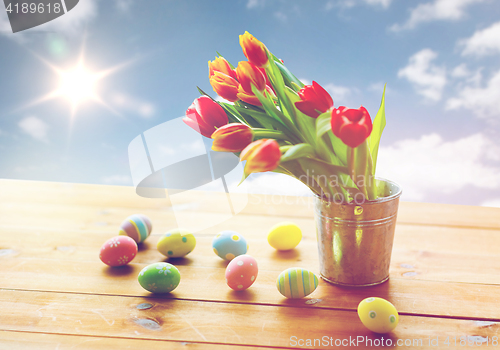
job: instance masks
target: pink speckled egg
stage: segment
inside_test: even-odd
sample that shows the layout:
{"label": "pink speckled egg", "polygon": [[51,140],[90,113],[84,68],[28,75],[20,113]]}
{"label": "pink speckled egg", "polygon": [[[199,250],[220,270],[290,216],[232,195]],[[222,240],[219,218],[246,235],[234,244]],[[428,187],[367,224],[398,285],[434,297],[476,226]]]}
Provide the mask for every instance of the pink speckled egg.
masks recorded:
{"label": "pink speckled egg", "polygon": [[225,273],[226,281],[229,287],[236,291],[248,289],[254,282],[257,276],[258,272],[258,268],[256,260],[252,256],[244,254],[246,255],[240,255],[234,258],[228,265]]}
{"label": "pink speckled egg", "polygon": [[127,236],[117,236],[112,238],[105,242],[101,248],[99,258],[100,256],[101,261],[110,266],[120,266],[128,264],[136,255],[138,250],[137,244],[134,239]]}

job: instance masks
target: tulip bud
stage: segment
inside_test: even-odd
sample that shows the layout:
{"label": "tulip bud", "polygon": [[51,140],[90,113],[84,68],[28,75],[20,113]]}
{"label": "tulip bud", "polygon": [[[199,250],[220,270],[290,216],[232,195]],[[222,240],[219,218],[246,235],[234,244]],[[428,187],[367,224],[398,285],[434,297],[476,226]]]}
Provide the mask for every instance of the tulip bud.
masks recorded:
{"label": "tulip bud", "polygon": [[332,110],[331,124],[332,132],[344,142],[348,146],[354,148],[358,146],[366,140],[371,133],[372,129],[372,122],[368,111],[362,106],[358,109],[349,109],[343,106]]}
{"label": "tulip bud", "polygon": [[227,100],[233,102],[237,101],[239,99],[237,95],[238,89],[240,85],[236,79],[219,71],[214,71],[214,73],[210,79],[210,83],[213,89],[218,95]]}
{"label": "tulip bud", "polygon": [[244,91],[248,94],[253,94],[251,86],[252,84],[260,91],[265,90],[266,86],[266,82],[265,77],[259,69],[258,67],[251,63],[246,61],[243,61],[238,64],[236,71],[237,77]]}
{"label": "tulip bud", "polygon": [[261,139],[251,143],[240,153],[240,160],[242,161],[246,160],[246,164],[243,172],[247,175],[253,173],[271,171],[277,168],[281,157],[281,152],[279,148],[279,145],[275,139]]}
{"label": "tulip bud", "polygon": [[225,152],[240,152],[252,142],[253,136],[253,132],[251,128],[244,124],[235,123],[231,123],[223,126],[217,129],[211,136],[214,140],[212,144],[212,150],[216,151]]}
{"label": "tulip bud", "polygon": [[244,34],[239,36],[239,41],[245,55],[249,61],[258,67],[265,67],[269,63],[267,54],[267,50],[264,44],[258,40],[252,35],[246,31]]}
{"label": "tulip bud", "polygon": [[302,88],[298,93],[302,101],[295,102],[295,105],[298,110],[312,118],[317,118],[320,114],[324,113],[333,107],[333,101],[331,97],[326,90],[317,83],[313,81],[312,85],[307,85]]}
{"label": "tulip bud", "polygon": [[235,79],[237,79],[236,73],[235,72],[231,67],[227,61],[222,57],[216,57],[214,61],[210,61],[208,62],[209,70],[209,78],[210,78],[214,75],[215,71],[218,71],[231,77]]}
{"label": "tulip bud", "polygon": [[225,125],[228,123],[228,118],[223,108],[207,96],[201,96],[193,102],[191,106],[186,110],[186,114],[182,121],[205,137],[210,137],[216,129]]}

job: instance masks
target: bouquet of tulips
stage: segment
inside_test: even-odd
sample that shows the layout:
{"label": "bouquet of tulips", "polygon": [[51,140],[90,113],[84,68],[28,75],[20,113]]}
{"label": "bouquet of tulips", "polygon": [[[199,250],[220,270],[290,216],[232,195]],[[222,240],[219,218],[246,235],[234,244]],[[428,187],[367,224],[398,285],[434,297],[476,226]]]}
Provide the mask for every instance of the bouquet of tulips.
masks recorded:
{"label": "bouquet of tulips", "polygon": [[241,161],[246,161],[243,180],[251,173],[271,171],[292,176],[307,185],[316,195],[344,203],[374,200],[383,194],[374,178],[380,137],[385,126],[384,101],[385,88],[380,108],[373,123],[367,110],[363,107],[352,109],[342,106],[335,109],[333,99],[325,89],[313,81],[312,85],[305,85],[288,70],[282,61],[272,54],[265,45],[246,31],[239,39],[244,54],[248,60],[239,62],[236,68],[220,55],[208,63],[210,84],[218,95],[228,102],[218,102],[198,88],[202,96],[196,99],[187,110],[183,121],[204,136],[213,139],[212,147],[213,151],[232,152],[239,156]]}

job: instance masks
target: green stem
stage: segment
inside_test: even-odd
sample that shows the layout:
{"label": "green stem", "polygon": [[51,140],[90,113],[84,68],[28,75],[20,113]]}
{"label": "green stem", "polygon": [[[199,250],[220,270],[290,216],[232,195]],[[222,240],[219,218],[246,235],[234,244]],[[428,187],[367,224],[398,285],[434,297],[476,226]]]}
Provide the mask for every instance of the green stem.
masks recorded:
{"label": "green stem", "polygon": [[256,128],[252,129],[254,135],[254,139],[258,139],[269,138],[274,139],[285,140],[291,142],[293,141],[289,139],[289,137],[282,131],[278,130],[274,130],[264,129],[263,129]]}

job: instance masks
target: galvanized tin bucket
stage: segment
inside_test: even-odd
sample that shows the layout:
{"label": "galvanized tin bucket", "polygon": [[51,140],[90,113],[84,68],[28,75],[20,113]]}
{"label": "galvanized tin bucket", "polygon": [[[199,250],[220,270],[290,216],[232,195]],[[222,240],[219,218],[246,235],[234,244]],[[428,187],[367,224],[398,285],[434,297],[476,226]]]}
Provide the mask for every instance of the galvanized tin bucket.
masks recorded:
{"label": "galvanized tin bucket", "polygon": [[334,284],[359,287],[376,285],[385,282],[389,277],[389,271],[399,200],[402,192],[400,186],[393,182],[382,179],[376,179],[378,191],[384,195],[376,200],[357,204],[338,203],[318,197],[314,200],[320,268],[320,272],[323,279]]}

